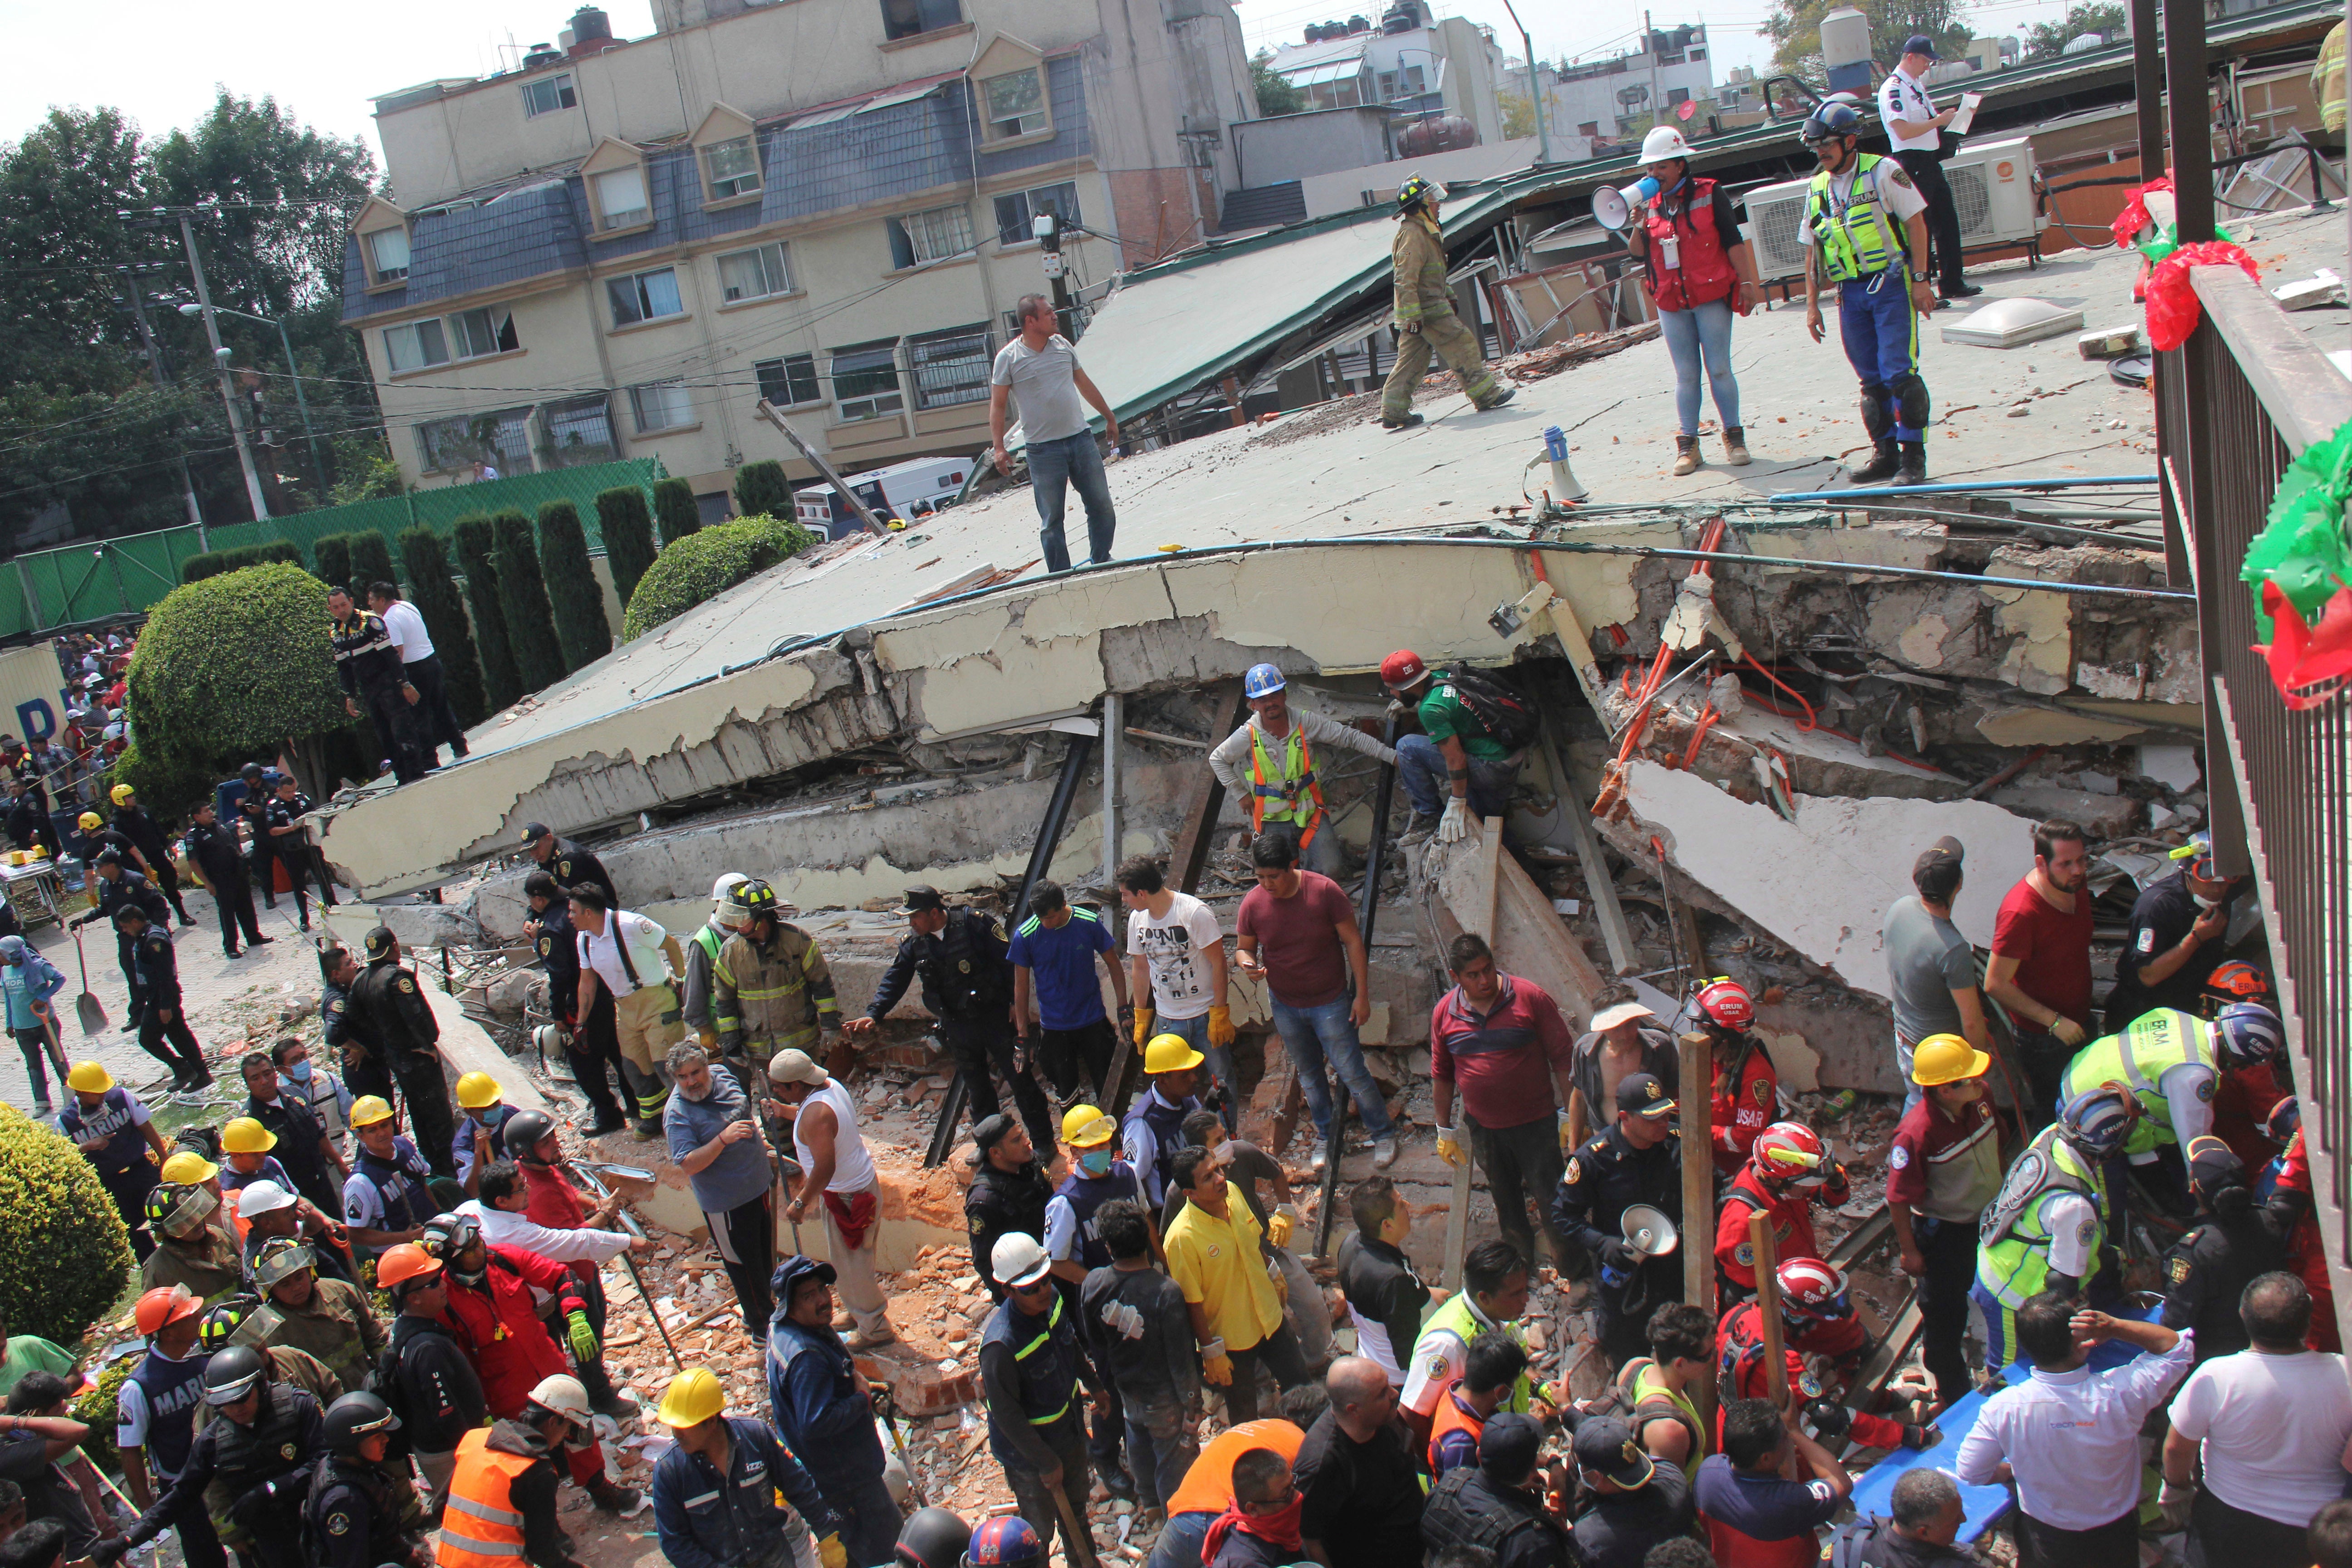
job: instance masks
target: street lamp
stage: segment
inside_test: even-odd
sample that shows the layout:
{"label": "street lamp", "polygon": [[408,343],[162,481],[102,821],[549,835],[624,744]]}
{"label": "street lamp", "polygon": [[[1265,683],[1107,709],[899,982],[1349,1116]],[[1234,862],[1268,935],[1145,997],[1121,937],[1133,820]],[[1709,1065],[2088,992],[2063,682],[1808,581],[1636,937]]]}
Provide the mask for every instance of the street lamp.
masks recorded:
{"label": "street lamp", "polygon": [[[307,408],[307,400],[301,387],[299,370],[283,319],[269,318],[215,305],[210,308],[217,314],[226,314],[276,327],[280,336],[299,414],[313,462],[314,475],[320,488],[320,498],[323,502],[328,482],[319,447]],[[184,317],[195,318],[204,315],[206,307],[197,302],[187,302],[177,307]],[[232,352],[224,347],[215,351],[215,358],[225,368]]]}

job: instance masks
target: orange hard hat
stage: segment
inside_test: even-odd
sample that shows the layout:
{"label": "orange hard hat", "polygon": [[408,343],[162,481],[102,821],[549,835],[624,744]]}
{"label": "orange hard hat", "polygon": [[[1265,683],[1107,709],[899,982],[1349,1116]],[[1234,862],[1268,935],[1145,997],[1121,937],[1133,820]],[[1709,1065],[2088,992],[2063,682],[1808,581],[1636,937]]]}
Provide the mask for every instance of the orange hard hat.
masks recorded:
{"label": "orange hard hat", "polygon": [[424,1248],[413,1243],[403,1243],[389,1248],[379,1260],[377,1268],[377,1286],[389,1291],[410,1280],[438,1273],[444,1265],[427,1254]]}
{"label": "orange hard hat", "polygon": [[140,1297],[134,1310],[135,1326],[141,1334],[152,1337],[173,1322],[194,1316],[203,1310],[204,1303],[184,1285],[152,1288]]}

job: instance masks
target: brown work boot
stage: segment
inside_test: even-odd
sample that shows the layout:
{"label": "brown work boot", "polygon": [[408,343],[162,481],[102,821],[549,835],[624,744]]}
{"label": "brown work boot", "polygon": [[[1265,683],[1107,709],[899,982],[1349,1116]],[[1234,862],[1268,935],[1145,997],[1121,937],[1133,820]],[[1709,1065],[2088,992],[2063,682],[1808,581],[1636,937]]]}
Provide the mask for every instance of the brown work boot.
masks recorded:
{"label": "brown work boot", "polygon": [[1393,416],[1383,414],[1381,423],[1384,428],[1391,430],[1408,429],[1423,424],[1423,416],[1410,411],[1402,415]]}
{"label": "brown work boot", "polygon": [[853,1351],[861,1351],[898,1342],[898,1336],[887,1321],[872,1331],[860,1331],[846,1341],[847,1348]]}
{"label": "brown work boot", "polygon": [[1672,469],[1673,474],[1677,477],[1689,475],[1704,465],[1697,436],[1678,435],[1676,438],[1677,455]]}
{"label": "brown work boot", "polygon": [[1752,460],[1744,438],[1744,426],[1730,426],[1722,431],[1727,465],[1735,467],[1748,466]]}

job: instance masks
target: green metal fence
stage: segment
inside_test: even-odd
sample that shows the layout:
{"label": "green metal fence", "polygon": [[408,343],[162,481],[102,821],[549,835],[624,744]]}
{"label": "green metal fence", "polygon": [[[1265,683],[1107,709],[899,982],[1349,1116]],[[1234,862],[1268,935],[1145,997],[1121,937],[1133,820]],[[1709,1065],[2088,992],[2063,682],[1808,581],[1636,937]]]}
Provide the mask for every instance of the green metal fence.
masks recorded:
{"label": "green metal fence", "polygon": [[[216,551],[289,540],[310,556],[319,538],[373,530],[383,534],[398,560],[397,535],[422,523],[446,536],[461,516],[513,510],[533,516],[547,500],[570,500],[578,508],[592,552],[604,549],[593,498],[607,489],[632,484],[647,490],[667,473],[657,457],[415,491],[399,497],[208,529],[210,548]],[[180,584],[180,563],[203,551],[194,524],[178,528],[21,554],[0,572],[0,638],[19,637],[147,609]]]}

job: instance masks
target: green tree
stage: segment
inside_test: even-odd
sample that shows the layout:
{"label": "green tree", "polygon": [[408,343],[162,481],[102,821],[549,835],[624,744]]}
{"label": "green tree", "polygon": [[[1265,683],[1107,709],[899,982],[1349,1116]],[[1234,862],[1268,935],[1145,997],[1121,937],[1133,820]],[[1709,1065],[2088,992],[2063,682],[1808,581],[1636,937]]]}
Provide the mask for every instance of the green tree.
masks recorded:
{"label": "green tree", "polygon": [[350,587],[353,582],[352,560],[352,533],[320,536],[312,544],[312,554],[320,579],[330,586]]}
{"label": "green tree", "polygon": [[655,510],[659,521],[661,542],[666,547],[698,531],[702,525],[698,506],[689,480],[678,478],[670,478],[657,481],[654,488]]}
{"label": "green tree", "polygon": [[1503,135],[1510,141],[1534,137],[1538,132],[1535,106],[1532,99],[1525,94],[1504,91],[1497,94],[1497,105],[1501,114]]}
{"label": "green tree", "polygon": [[339,506],[402,496],[407,489],[380,432],[361,436],[337,435],[329,444],[332,456],[331,468],[336,478],[326,499],[327,505]]}
{"label": "green tree", "polygon": [[771,459],[743,465],[737,472],[732,489],[739,514],[744,516],[789,514],[792,502],[790,485],[780,461]]}
{"label": "green tree", "polygon": [[[1942,57],[1951,58],[1963,52],[1971,37],[1971,26],[1962,18],[1967,0],[1851,0],[1869,16],[1874,56],[1882,67],[1891,68],[1902,42],[1913,35],[1925,34],[1936,39]],[[1819,29],[1822,16],[1850,0],[1776,0],[1759,30],[1772,43],[1774,67],[1819,81],[1824,78]]]}
{"label": "green tree", "polygon": [[13,1108],[0,1107],[0,1312],[10,1331],[72,1346],[120,1298],[135,1264],[123,1223],[91,1164],[73,1144],[47,1124],[36,1123]]}
{"label": "green tree", "polygon": [[352,587],[363,605],[370,585],[377,582],[396,582],[389,543],[382,531],[371,529],[355,531],[351,537]]}
{"label": "green tree", "polygon": [[1273,70],[1274,51],[1263,48],[1251,61],[1253,85],[1261,118],[1300,112],[1309,106],[1304,90]]}
{"label": "green tree", "polygon": [[495,539],[491,518],[478,513],[457,519],[452,529],[452,547],[464,575],[467,600],[472,615],[481,664],[485,707],[490,711],[503,711],[518,700],[524,690],[507,630],[494,561]]}
{"label": "green tree", "polygon": [[634,639],[819,542],[816,536],[800,524],[761,514],[707,528],[666,548],[639,583],[625,616],[624,638]]}
{"label": "green tree", "polygon": [[625,610],[641,576],[656,557],[651,519],[644,489],[635,485],[616,487],[598,494],[595,500],[607,563],[613,575],[616,594]]}
{"label": "green tree", "polygon": [[577,508],[569,500],[551,500],[541,505],[539,515],[540,546],[548,585],[548,595],[568,673],[585,667],[611,650],[612,634],[605,614],[603,586],[593,572]]}
{"label": "green tree", "polygon": [[2085,34],[2099,34],[2111,43],[2121,40],[2128,34],[2126,6],[2112,0],[2093,0],[2089,3],[2070,5],[2062,21],[2035,23],[2028,31],[2023,41],[2023,59],[2031,60],[2057,57],[2073,39]]}
{"label": "green tree", "polygon": [[487,717],[481,665],[464,602],[455,582],[445,541],[431,527],[421,525],[404,531],[399,540],[411,599],[422,617],[440,663],[449,700],[460,724],[469,729]]}
{"label": "green tree", "polygon": [[502,510],[490,519],[494,544],[492,559],[503,617],[519,677],[526,691],[536,692],[562,679],[568,670],[549,601],[541,563],[530,518],[519,510]]}

